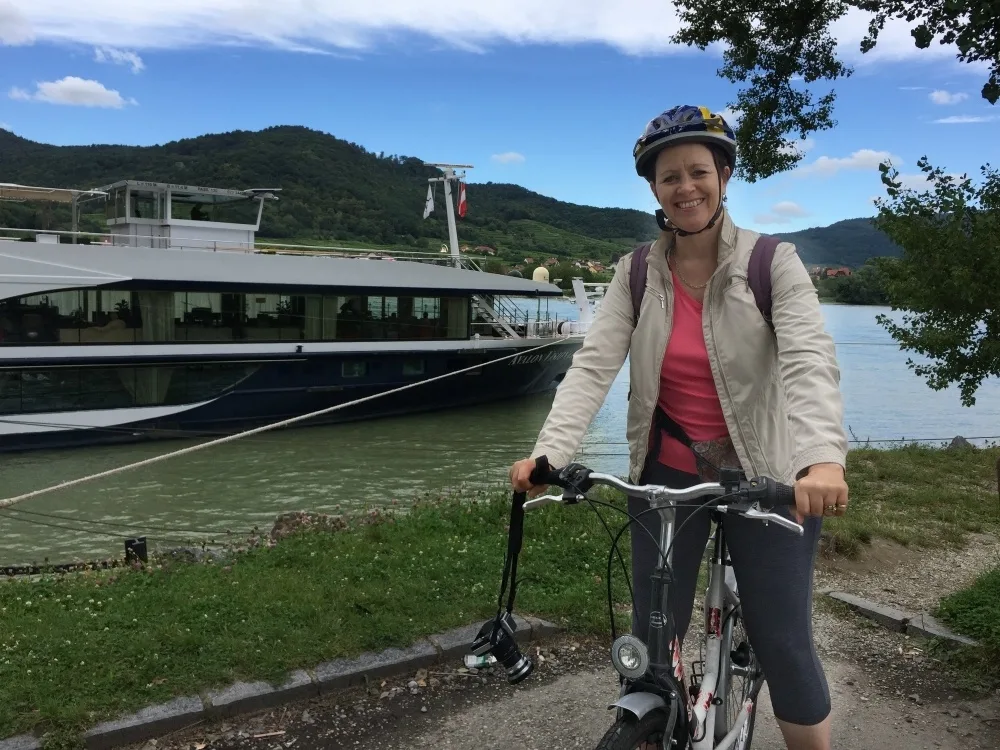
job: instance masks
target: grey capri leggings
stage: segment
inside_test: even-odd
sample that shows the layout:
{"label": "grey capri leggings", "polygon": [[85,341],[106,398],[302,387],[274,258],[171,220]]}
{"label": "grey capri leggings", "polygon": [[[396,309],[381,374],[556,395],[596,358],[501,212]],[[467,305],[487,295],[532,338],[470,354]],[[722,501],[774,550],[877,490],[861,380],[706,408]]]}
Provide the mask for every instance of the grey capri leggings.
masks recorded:
{"label": "grey capri leggings", "polygon": [[[779,720],[798,725],[816,725],[826,718],[831,709],[828,685],[814,645],[811,620],[813,569],[822,520],[818,517],[807,517],[801,537],[775,526],[728,515],[723,520],[727,543],[740,595],[745,626],[767,680],[773,711]],[[705,552],[710,529],[710,514],[701,510],[674,538],[672,559],[675,582],[671,590],[672,611],[679,641],[683,642],[691,618],[699,565]],[[652,538],[631,524],[633,584],[634,596],[633,633],[644,640],[647,635],[651,588],[649,577],[656,563],[660,526],[658,513],[648,512],[639,519],[652,534]],[[650,461],[641,481],[680,489],[698,483],[699,477]],[[634,516],[649,507],[647,501],[629,497],[628,510]],[[695,508],[677,508],[675,530],[691,516]]]}

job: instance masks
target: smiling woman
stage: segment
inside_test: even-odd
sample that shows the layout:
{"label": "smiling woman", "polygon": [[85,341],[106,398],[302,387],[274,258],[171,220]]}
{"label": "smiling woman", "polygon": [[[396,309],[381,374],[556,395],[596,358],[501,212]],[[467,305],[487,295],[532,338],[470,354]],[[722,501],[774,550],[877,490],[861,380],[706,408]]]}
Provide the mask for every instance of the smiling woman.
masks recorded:
{"label": "smiling woman", "polygon": [[[631,482],[681,488],[716,479],[719,468],[737,469],[749,477],[765,475],[795,486],[795,514],[805,527],[804,536],[778,543],[766,530],[727,516],[723,526],[741,596],[741,614],[754,652],[767,678],[772,705],[789,750],[830,750],[830,693],[812,641],[810,624],[812,571],[823,515],[842,515],[847,508],[846,451],[838,368],[831,338],[826,332],[815,288],[791,243],[774,243],[774,254],[760,273],[771,280],[772,309],[765,320],[747,280],[760,235],[735,226],[725,207],[726,189],[736,164],[736,138],[724,117],[699,106],[678,106],[650,120],[633,151],[636,173],[647,181],[659,205],[656,220],[663,231],[644,256],[635,252],[621,259],[583,345],[561,384],[532,454],[511,468],[513,488],[538,494],[530,479],[536,458],[544,455],[557,468],[569,463],[626,356],[631,364],[628,424]],[[672,510],[674,527],[685,530],[671,547],[667,642],[682,643],[691,618],[698,569],[710,531],[710,517],[686,506]],[[662,614],[650,611],[653,572],[659,564],[660,521],[644,499],[629,498],[629,510],[637,525],[631,536],[634,591],[633,634],[641,638]]]}

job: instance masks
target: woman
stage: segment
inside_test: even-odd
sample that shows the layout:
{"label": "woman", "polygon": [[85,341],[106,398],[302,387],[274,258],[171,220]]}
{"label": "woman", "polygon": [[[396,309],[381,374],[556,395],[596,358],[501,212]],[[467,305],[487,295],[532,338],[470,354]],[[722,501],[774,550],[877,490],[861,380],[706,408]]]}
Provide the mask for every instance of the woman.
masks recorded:
{"label": "woman", "polygon": [[[546,455],[555,468],[569,463],[627,356],[631,362],[627,428],[631,480],[685,488],[700,481],[694,450],[673,436],[678,434],[741,468],[748,476],[765,475],[795,486],[795,515],[807,530],[802,537],[746,519],[727,516],[724,522],[747,630],[767,679],[774,712],[789,750],[830,750],[830,693],[813,644],[811,625],[812,573],[823,514],[843,514],[849,501],[844,469],[848,444],[842,425],[842,403],[833,342],[825,330],[815,288],[791,243],[779,243],[771,267],[773,332],[761,314],[746,281],[749,256],[759,234],[736,227],[724,207],[725,192],[736,162],[736,138],[724,119],[702,107],[679,106],[653,118],[633,149],[637,174],[646,179],[658,203],[657,220],[663,230],[648,254],[646,287],[638,320],[634,316],[629,282],[631,254],[622,259],[583,344],[556,395],[531,457],[515,463],[510,472],[513,488],[536,495],[546,488],[532,487],[529,477],[536,456]],[[673,553],[675,580],[673,614],[681,641],[690,622],[697,571],[709,532],[709,516],[700,512],[676,539]],[[631,533],[635,605],[632,629],[642,636],[648,616],[649,576],[655,564],[659,520],[650,512],[642,519],[653,534]],[[635,516],[647,503],[630,497],[629,510]],[[677,510],[678,527],[690,514],[690,509]]]}

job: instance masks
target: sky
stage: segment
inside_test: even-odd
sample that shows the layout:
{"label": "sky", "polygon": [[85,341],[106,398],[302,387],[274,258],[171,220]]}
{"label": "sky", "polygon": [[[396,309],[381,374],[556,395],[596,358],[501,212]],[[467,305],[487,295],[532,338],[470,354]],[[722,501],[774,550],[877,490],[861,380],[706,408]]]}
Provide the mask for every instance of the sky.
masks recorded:
{"label": "sky", "polygon": [[[567,202],[653,211],[656,207],[648,187],[634,172],[630,151],[648,119],[675,104],[700,104],[729,113],[739,88],[717,75],[721,49],[700,51],[668,42],[677,27],[672,3],[649,0],[357,0],[143,0],[122,5],[103,0],[0,0],[0,125],[32,141],[61,145],[101,143],[152,145],[203,134],[286,124],[307,126],[353,142],[371,151],[474,166],[468,173],[468,208],[475,211],[475,182],[511,182]],[[797,169],[752,184],[736,181],[729,188],[729,208],[737,224],[760,231],[790,231],[876,213],[872,198],[885,195],[876,166],[886,157],[914,184],[920,180],[917,159],[924,155],[950,173],[978,175],[979,166],[994,156],[1000,111],[980,97],[986,67],[959,63],[951,46],[916,50],[904,24],[889,25],[875,50],[862,56],[857,47],[867,28],[867,16],[853,12],[834,27],[842,58],[856,68],[852,78],[837,80],[836,129],[818,132],[796,146],[806,154]]]}

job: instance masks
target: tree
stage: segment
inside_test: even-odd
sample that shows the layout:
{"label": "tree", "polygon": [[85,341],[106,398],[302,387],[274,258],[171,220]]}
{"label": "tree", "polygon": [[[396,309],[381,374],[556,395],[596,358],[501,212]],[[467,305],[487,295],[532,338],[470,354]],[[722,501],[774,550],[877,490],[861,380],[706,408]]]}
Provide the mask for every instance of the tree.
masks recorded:
{"label": "tree", "polygon": [[[916,48],[925,49],[935,42],[955,45],[961,63],[986,62],[990,70],[980,95],[994,106],[1000,98],[1000,3],[996,0],[674,0],[683,25],[673,40],[703,49],[718,41],[727,45],[720,74],[734,82],[745,84],[733,106],[743,113],[736,130],[741,156],[738,174],[750,183],[794,167],[803,157],[788,136],[806,137],[810,132],[834,127],[832,89],[815,98],[810,85],[849,76],[853,71],[837,58],[830,26],[853,9],[872,14],[868,33],[859,46],[862,53],[871,52],[889,19],[908,21]],[[903,349],[924,355],[925,361],[908,365],[935,390],[958,382],[964,406],[975,404],[975,392],[986,377],[1000,374],[1000,321],[995,290],[1000,284],[1000,178],[988,165],[982,168],[984,184],[976,189],[967,177],[955,181],[923,158],[919,163],[934,191],[904,190],[897,171],[887,162],[880,166],[890,201],[879,200],[878,226],[903,248],[902,259],[878,261],[880,282],[893,309],[905,311],[901,325],[882,315],[879,320]]]}
{"label": "tree", "polygon": [[[986,62],[992,67],[981,93],[994,106],[1000,97],[1000,4],[994,0],[674,0],[683,25],[673,41],[702,48],[720,42],[727,45],[720,74],[734,83],[745,83],[733,107],[743,113],[737,131],[741,156],[738,174],[750,183],[794,167],[803,157],[788,138],[792,133],[803,139],[811,132],[832,128],[836,123],[832,116],[835,93],[831,90],[816,98],[807,88],[812,83],[850,76],[853,71],[836,57],[830,26],[853,8],[874,14],[860,49],[865,54],[873,49],[887,20],[900,19],[918,23],[911,31],[916,48],[927,49],[936,38],[940,44],[956,44],[960,62]],[[795,85],[800,76],[804,85]]]}
{"label": "tree", "polygon": [[889,302],[885,289],[884,282],[878,262],[874,259],[869,259],[850,275],[821,279],[818,284],[821,295],[832,298],[837,302],[856,305],[883,305]]}
{"label": "tree", "polygon": [[1000,377],[1000,295],[996,292],[1000,274],[1000,171],[982,166],[982,183],[976,187],[967,175],[957,179],[930,165],[925,156],[918,161],[931,189],[920,192],[902,186],[898,172],[887,164],[880,167],[889,198],[876,201],[879,211],[874,223],[905,249],[902,259],[881,259],[876,262],[892,309],[905,311],[901,325],[882,314],[877,320],[903,348],[925,355],[926,362],[907,361],[910,368],[936,391],[955,383],[959,384],[963,406],[975,405],[975,394],[985,377]]}

